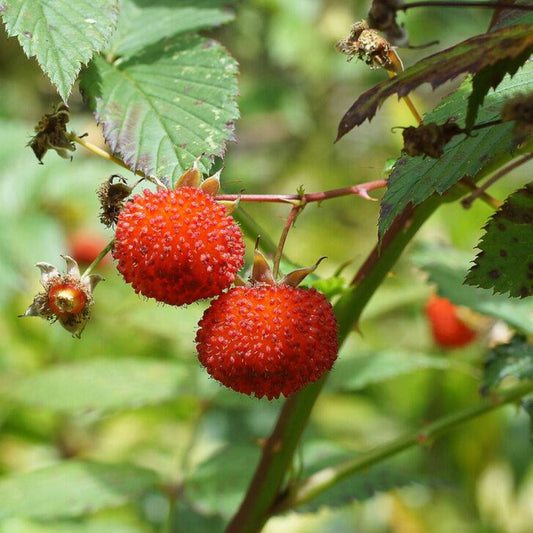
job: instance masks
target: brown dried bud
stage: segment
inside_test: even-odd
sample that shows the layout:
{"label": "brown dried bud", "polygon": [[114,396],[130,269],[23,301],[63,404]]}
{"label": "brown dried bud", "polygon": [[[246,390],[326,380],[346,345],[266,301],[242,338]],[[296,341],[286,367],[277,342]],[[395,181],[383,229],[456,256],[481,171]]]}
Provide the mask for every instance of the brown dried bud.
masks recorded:
{"label": "brown dried bud", "polygon": [[515,121],[515,124],[513,132],[516,140],[521,144],[533,135],[533,94],[523,95],[525,94],[520,94],[509,100],[503,107],[500,113],[501,119],[504,121]]}
{"label": "brown dried bud", "polygon": [[353,25],[348,36],[337,43],[336,47],[338,51],[347,55],[349,61],[355,57],[363,61],[372,68],[384,68],[388,70],[396,70],[391,59],[392,48],[389,42],[378,34],[375,30],[369,29],[366,21],[362,20]]}
{"label": "brown dried bud", "polygon": [[41,281],[44,291],[37,294],[32,303],[21,317],[39,316],[50,322],[58,321],[64,328],[75,336],[79,338],[90,316],[90,310],[94,303],[92,296],[93,289],[103,278],[99,275],[94,274],[81,278],[77,262],[69,256],[61,256],[66,260],[67,273],[60,273],[55,266],[47,263],[37,263],[37,267],[41,270]]}
{"label": "brown dried bud", "polygon": [[411,126],[404,129],[403,134],[404,145],[403,150],[407,155],[414,156],[426,155],[430,157],[438,159],[443,155],[445,146],[454,136],[465,132],[455,123],[447,122],[441,125],[434,123],[423,124],[417,127]]}
{"label": "brown dried bud", "polygon": [[28,144],[41,164],[44,156],[49,149],[54,149],[62,158],[69,158],[67,151],[75,151],[75,145],[70,139],[67,133],[66,126],[70,119],[70,115],[68,107],[63,102],[56,107],[53,113],[47,114],[43,116],[35,127],[36,134]]}
{"label": "brown dried bud", "polygon": [[[119,215],[125,204],[125,200],[131,193],[133,188],[127,184],[126,179],[118,174],[114,174],[101,184],[97,191],[97,196],[100,202],[101,209],[100,212],[100,220],[107,228],[117,223]],[[117,183],[113,182],[117,177]]]}
{"label": "brown dried bud", "polygon": [[389,42],[394,45],[399,46],[405,46],[408,44],[407,39],[407,35],[403,27],[396,22],[397,11],[402,3],[398,0],[373,0],[367,19],[370,28],[384,32]]}

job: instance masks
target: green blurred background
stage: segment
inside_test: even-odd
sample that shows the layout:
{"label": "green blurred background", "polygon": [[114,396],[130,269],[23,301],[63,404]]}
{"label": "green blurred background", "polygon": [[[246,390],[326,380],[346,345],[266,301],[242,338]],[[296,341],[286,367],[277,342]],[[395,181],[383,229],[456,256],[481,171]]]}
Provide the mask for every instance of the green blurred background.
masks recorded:
{"label": "green blurred background", "polygon": [[[186,373],[186,390],[177,390],[173,401],[118,413],[65,415],[38,408],[28,408],[0,396],[0,474],[22,473],[70,457],[134,463],[157,470],[168,481],[179,481],[202,465],[216,465],[218,480],[207,492],[201,483],[174,510],[174,531],[217,531],[240,499],[241,476],[234,462],[251,456],[244,469],[249,474],[259,449],[257,440],[267,436],[281,403],[243,398],[208,379],[196,360],[193,338],[205,303],[178,310],[138,298],[109,262],[100,269],[107,281],[96,288],[94,313],[80,341],[38,319],[18,319],[39,289],[36,261],[46,261],[61,266],[60,254],[71,251],[73,234],[84,229],[105,243],[113,233],[99,225],[95,189],[103,179],[121,169],[78,148],[71,163],[49,153],[40,167],[27,145],[37,119],[59,100],[34,60],[25,59],[16,40],[0,32],[0,224],[0,390],[6,390],[20,379],[47,366],[96,358],[141,358],[179,361]],[[388,159],[399,157],[401,133],[390,128],[414,123],[405,106],[394,99],[388,100],[371,123],[366,123],[333,145],[339,119],[356,97],[386,75],[337,54],[334,45],[367,10],[368,2],[321,0],[253,0],[239,5],[235,22],[214,33],[240,62],[240,118],[236,127],[236,143],[229,143],[222,176],[224,192],[293,193],[302,184],[309,193],[381,178]],[[444,352],[434,345],[422,308],[433,290],[410,260],[410,248],[372,300],[359,327],[343,348],[329,386],[316,405],[301,453],[304,463],[355,454],[476,401],[482,356],[489,340],[484,333],[468,348]],[[533,473],[526,415],[508,407],[460,427],[428,447],[409,451],[388,462],[381,473],[358,477],[360,498],[331,508],[323,504],[318,511],[293,513],[271,520],[264,531],[314,532],[389,531],[405,532],[492,531],[527,532],[533,520]],[[348,196],[306,208],[288,237],[286,253],[293,261],[307,266],[325,254],[329,259],[320,266],[319,276],[330,277],[345,261],[351,261],[341,275],[348,281],[375,242],[379,204]],[[96,531],[159,531],[168,520],[168,501],[155,490],[135,503],[70,522],[39,524],[16,518],[0,524],[1,532]],[[410,11],[407,27],[413,45],[438,39],[440,44],[427,50],[400,50],[405,65],[487,29],[491,13],[480,10],[419,10]],[[441,356],[444,369],[422,369],[362,387],[343,386],[340,370],[361,356],[386,350]],[[471,255],[491,208],[477,201],[468,212],[453,203],[443,206],[418,235],[417,242],[444,242]],[[245,208],[277,241],[288,207],[253,204]],[[72,128],[79,134],[88,132],[90,141],[100,143],[99,130],[76,90],[71,98]],[[420,111],[429,111],[457,82],[433,92],[425,85],[412,96]],[[523,168],[490,190],[500,200],[525,182],[528,170]],[[484,332],[488,324],[478,317],[469,317]]]}

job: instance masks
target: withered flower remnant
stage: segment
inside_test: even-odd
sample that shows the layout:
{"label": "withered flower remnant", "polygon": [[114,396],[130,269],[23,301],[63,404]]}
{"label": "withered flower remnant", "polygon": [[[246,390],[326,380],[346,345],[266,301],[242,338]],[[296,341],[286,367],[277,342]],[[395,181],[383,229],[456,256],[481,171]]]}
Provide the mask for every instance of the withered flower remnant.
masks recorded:
{"label": "withered flower remnant", "polygon": [[[131,194],[133,187],[129,186],[125,178],[117,174],[113,174],[101,184],[97,191],[97,196],[100,203],[100,220],[107,228],[117,223],[119,215],[125,205],[125,199]],[[115,183],[115,177],[117,180]]]}
{"label": "withered flower remnant", "polygon": [[21,317],[30,317],[35,316],[43,318],[52,323],[57,321],[74,336],[79,338],[90,316],[90,310],[94,303],[92,293],[96,285],[104,279],[99,275],[93,274],[82,278],[76,261],[68,256],[62,256],[66,263],[67,269],[66,273],[60,273],[56,267],[48,263],[40,262],[35,265],[41,270],[41,281],[44,291],[37,294],[32,303]]}
{"label": "withered flower remnant", "polygon": [[69,109],[64,103],[60,103],[52,113],[43,116],[35,127],[35,135],[28,144],[41,164],[44,156],[49,149],[54,149],[62,158],[69,159],[68,151],[75,151],[75,146],[67,133],[66,126],[70,119],[70,114]]}
{"label": "withered flower remnant", "polygon": [[445,146],[454,136],[465,132],[455,123],[451,122],[447,122],[441,125],[434,123],[423,124],[417,127],[411,126],[404,129],[402,134],[404,142],[403,150],[407,155],[414,156],[428,156],[437,159],[443,155]]}
{"label": "withered flower remnant", "polygon": [[395,72],[396,68],[391,56],[392,52],[392,48],[389,42],[378,34],[375,30],[369,28],[368,24],[365,20],[361,20],[352,25],[349,35],[337,43],[336,47],[338,51],[348,56],[348,61],[356,57],[364,62],[374,69],[379,68],[384,68]]}

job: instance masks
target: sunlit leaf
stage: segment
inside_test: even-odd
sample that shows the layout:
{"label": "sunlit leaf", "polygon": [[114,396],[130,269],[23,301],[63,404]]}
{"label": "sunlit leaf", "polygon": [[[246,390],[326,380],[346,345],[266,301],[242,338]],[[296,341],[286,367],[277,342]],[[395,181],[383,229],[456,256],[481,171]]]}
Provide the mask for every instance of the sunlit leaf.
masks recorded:
{"label": "sunlit leaf", "polygon": [[187,368],[182,365],[169,362],[135,359],[93,359],[88,361],[83,361],[51,367],[23,379],[7,392],[9,397],[23,404],[69,413],[103,413],[139,407],[144,405],[160,403],[192,392],[188,385],[189,379]]}
{"label": "sunlit leaf", "polygon": [[520,300],[514,300],[502,295],[493,294],[488,290],[463,284],[463,281],[471,258],[469,254],[462,253],[450,247],[431,245],[419,246],[412,258],[414,263],[429,274],[429,281],[436,284],[440,296],[447,298],[456,305],[466,306],[475,311],[502,320],[511,326],[529,334],[533,334],[533,300],[528,299]]}
{"label": "sunlit leaf", "polygon": [[118,506],[130,501],[157,483],[157,477],[154,472],[131,465],[121,464],[104,464],[76,461],[69,461],[31,472],[3,478],[0,482],[0,520],[10,517],[28,517],[44,519],[84,515],[105,508]]}
{"label": "sunlit leaf", "polygon": [[466,278],[466,283],[488,289],[492,289],[498,293],[505,293],[509,292],[510,296],[523,298],[533,295],[533,182],[509,196],[503,205],[490,219],[485,228],[485,233],[477,246],[481,251],[477,256]]}
{"label": "sunlit leaf", "polygon": [[[443,195],[464,176],[468,176],[471,180],[475,180],[479,172],[496,159],[512,152],[516,147],[512,132],[512,124],[502,124],[477,131],[475,135],[467,138],[461,135],[456,137],[448,143],[444,155],[438,160],[427,158],[406,156],[399,159],[390,177],[387,191],[381,202],[379,233],[381,238],[393,221],[409,204],[416,206],[434,194]],[[533,65],[527,64],[512,78],[506,77],[496,90],[487,95],[484,105],[479,110],[479,122],[486,122],[499,118],[500,108],[506,100],[516,94],[526,91],[533,86]],[[434,110],[426,116],[425,123],[434,122],[440,124],[453,117],[461,124],[465,115],[464,103],[470,93],[471,82],[464,82],[458,91],[447,97]]]}
{"label": "sunlit leaf", "polygon": [[158,41],[178,34],[216,26],[230,21],[235,17],[228,0],[197,0],[193,2],[189,0],[175,0],[171,3],[167,0],[121,0],[118,26],[109,49],[113,56],[129,55]]}
{"label": "sunlit leaf", "polygon": [[82,65],[88,63],[95,53],[103,49],[108,42],[116,27],[118,14],[117,0],[3,0],[0,4],[0,12],[10,36],[16,36],[28,57],[35,56],[42,69],[57,88],[61,97],[66,101]]}
{"label": "sunlit leaf", "polygon": [[212,156],[223,155],[226,141],[232,139],[234,120],[239,116],[235,100],[237,92],[237,64],[220,44],[198,36],[182,36],[169,43],[162,41],[129,58],[108,63],[103,57],[97,57],[81,75],[80,87],[103,128],[104,135],[113,152],[117,152],[131,169],[175,179],[191,166],[196,158],[205,154],[202,160],[202,170],[209,168]]}
{"label": "sunlit leaf", "polygon": [[404,96],[423,83],[429,83],[435,88],[462,73],[475,73],[506,58],[515,58],[533,50],[533,25],[523,24],[476,36],[452,47],[425,58],[395,77],[383,81],[361,95],[346,113],[340,122],[337,140],[367,119],[371,119],[382,104],[389,96],[397,93],[398,97]]}
{"label": "sunlit leaf", "polygon": [[496,387],[507,377],[511,376],[518,380],[533,379],[533,344],[529,343],[524,336],[516,336],[507,344],[497,346],[490,351],[485,358],[484,371],[484,375],[481,387],[481,391],[485,393],[490,389]]}

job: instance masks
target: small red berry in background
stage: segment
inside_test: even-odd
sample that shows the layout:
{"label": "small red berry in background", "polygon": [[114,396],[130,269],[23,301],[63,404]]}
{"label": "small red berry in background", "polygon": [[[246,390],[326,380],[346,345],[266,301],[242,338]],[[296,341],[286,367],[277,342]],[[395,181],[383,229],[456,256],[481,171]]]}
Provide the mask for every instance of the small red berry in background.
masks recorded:
{"label": "small red berry in background", "polygon": [[118,219],[113,256],[118,261],[117,268],[127,282],[131,284],[135,292],[171,305],[182,305],[218,295],[232,284],[238,271],[244,264],[244,244],[240,228],[227,213],[225,207],[214,200],[212,196],[195,187],[184,186],[174,190],[145,191],[127,202]]}
{"label": "small red berry in background", "polygon": [[457,311],[457,307],[448,300],[433,294],[428,301],[425,308],[425,312],[430,322],[434,340],[437,345],[447,348],[455,348],[464,346],[472,342],[476,336],[476,332],[469,327],[465,322],[458,317]]}
{"label": "small red berry in background", "polygon": [[[88,229],[80,229],[69,235],[68,240],[69,255],[81,265],[87,266],[92,263],[108,243],[107,239],[96,231]],[[99,264],[100,267],[110,263],[110,254],[106,254]]]}

